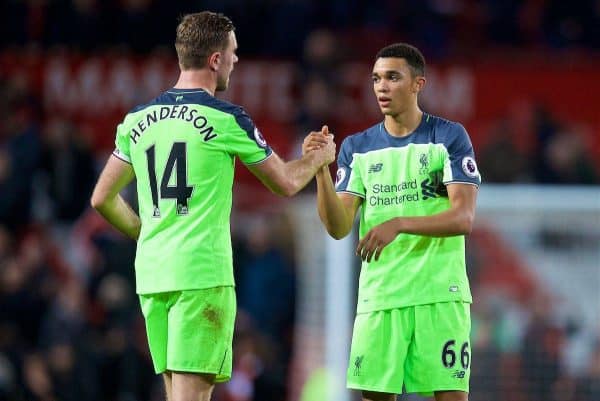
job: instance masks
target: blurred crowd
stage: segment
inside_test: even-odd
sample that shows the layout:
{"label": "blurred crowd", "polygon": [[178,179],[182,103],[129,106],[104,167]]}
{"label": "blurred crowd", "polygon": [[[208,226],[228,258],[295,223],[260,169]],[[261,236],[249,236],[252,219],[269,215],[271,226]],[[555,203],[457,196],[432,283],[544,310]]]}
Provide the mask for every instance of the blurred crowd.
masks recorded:
{"label": "blurred crowd", "polygon": [[582,366],[575,372],[570,369],[567,354],[578,351],[571,346],[580,329],[576,322],[558,322],[552,310],[553,304],[550,300],[540,297],[529,304],[520,307],[480,294],[473,306],[473,322],[472,345],[474,360],[471,378],[471,397],[475,400],[499,401],[508,399],[518,401],[535,401],[539,400],[560,401],[592,401],[600,398],[600,336],[586,340],[586,354],[578,355],[583,361]]}
{"label": "blurred crowd", "polygon": [[[491,401],[511,400],[520,401],[591,401],[600,399],[600,331],[598,326],[586,327],[573,309],[561,310],[561,300],[537,282],[532,282],[510,271],[520,264],[517,260],[501,261],[511,254],[511,250],[502,250],[501,240],[494,238],[495,243],[486,245],[484,240],[489,234],[479,227],[470,235],[467,250],[469,276],[473,292],[471,345],[473,357],[471,377],[471,399]],[[509,291],[503,284],[488,282],[481,277],[485,268],[492,274],[510,281],[513,289],[520,286],[519,290]],[[501,248],[493,251],[498,260],[490,261],[482,250],[491,245]]]}
{"label": "blurred crowd", "polygon": [[[135,244],[115,233],[88,207],[90,192],[107,154],[95,148],[80,126],[65,116],[49,114],[24,81],[0,77],[0,401],[134,401],[162,399],[162,385],[153,372],[147,349],[144,325],[134,291],[133,266]],[[588,0],[566,2],[558,0],[429,0],[425,1],[301,0],[211,0],[192,2],[156,0],[8,0],[0,3],[0,48],[28,46],[47,49],[65,46],[83,53],[116,46],[141,54],[172,45],[175,22],[179,14],[205,8],[224,12],[234,20],[243,43],[239,54],[255,57],[300,58],[299,105],[293,125],[297,135],[286,139],[291,154],[298,152],[301,135],[327,121],[335,133],[349,131],[335,106],[339,76],[336,66],[341,56],[340,37],[351,43],[352,56],[369,60],[380,45],[398,37],[416,44],[433,60],[490,49],[597,51],[600,45],[600,1]],[[236,215],[233,224],[235,268],[239,309],[236,331],[233,381],[216,389],[215,401],[284,401],[292,374],[289,370],[293,344],[296,280],[292,221],[278,209]],[[486,400],[549,401],[592,401],[600,399],[600,341],[590,350],[587,365],[576,378],[567,374],[558,351],[572,332],[568,326],[556,326],[546,310],[538,304],[524,305],[528,315],[519,337],[506,335],[494,305],[483,302],[475,307],[473,348],[478,362],[473,366],[473,393],[485,394]],[[559,119],[540,104],[534,104],[525,117],[508,112],[490,124],[484,146],[476,151],[485,183],[599,184],[598,164],[580,131],[587,129]],[[131,188],[125,195],[135,204]]]}
{"label": "blurred crowd", "polygon": [[477,154],[481,171],[484,172],[486,182],[495,183],[524,183],[596,185],[600,183],[599,164],[593,157],[598,154],[590,140],[592,135],[589,127],[567,122],[560,122],[542,105],[533,104],[529,107],[522,107],[518,113],[499,118],[491,123],[486,135],[486,141]]}
{"label": "blurred crowd", "polygon": [[45,47],[65,45],[84,51],[114,46],[126,47],[138,52],[149,52],[159,45],[170,47],[174,36],[173,23],[180,14],[205,9],[224,12],[236,23],[239,35],[245,39],[240,50],[241,55],[288,57],[297,57],[307,34],[315,29],[324,28],[352,37],[356,50],[369,57],[379,48],[378,41],[387,42],[392,38],[400,37],[419,46],[433,59],[450,55],[480,52],[497,48],[548,49],[583,48],[598,50],[600,46],[600,37],[597,31],[600,21],[600,6],[596,0],[581,0],[569,2],[558,0],[429,0],[422,1],[314,0],[206,0],[193,2],[160,0],[6,0],[0,6],[0,46],[34,44]]}

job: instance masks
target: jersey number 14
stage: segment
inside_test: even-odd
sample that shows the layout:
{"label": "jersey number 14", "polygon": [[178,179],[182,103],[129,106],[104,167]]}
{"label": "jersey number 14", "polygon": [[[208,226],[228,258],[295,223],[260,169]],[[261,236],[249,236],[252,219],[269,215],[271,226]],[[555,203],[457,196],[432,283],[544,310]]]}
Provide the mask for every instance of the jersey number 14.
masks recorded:
{"label": "jersey number 14", "polygon": [[[193,186],[188,186],[187,179],[187,155],[185,142],[175,142],[172,146],[162,177],[160,187],[160,199],[176,199],[176,210],[178,215],[188,215],[188,202],[193,190]],[[153,145],[146,150],[148,171],[153,207],[153,217],[157,218],[161,217],[159,206],[159,195],[156,176],[155,145]],[[175,171],[175,185],[169,185],[169,180]]]}

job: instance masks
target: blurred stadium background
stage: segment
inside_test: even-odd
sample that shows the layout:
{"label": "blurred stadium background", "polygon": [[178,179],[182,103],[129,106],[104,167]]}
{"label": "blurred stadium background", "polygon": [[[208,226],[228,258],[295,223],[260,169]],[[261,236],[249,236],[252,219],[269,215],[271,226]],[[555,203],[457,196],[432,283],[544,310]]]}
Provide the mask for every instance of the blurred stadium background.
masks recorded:
{"label": "blurred stadium background", "polygon": [[[485,182],[480,191],[476,228],[468,240],[468,268],[475,300],[473,311],[471,401],[600,401],[600,13],[599,0],[425,0],[421,1],[311,0],[216,0],[198,1],[134,0],[1,0],[0,9],[0,401],[134,401],[162,399],[162,384],[152,371],[133,281],[134,244],[112,231],[87,205],[96,176],[112,149],[115,127],[126,111],[174,84],[178,72],[172,43],[179,14],[207,9],[225,12],[237,26],[240,60],[232,76],[231,89],[221,97],[245,106],[278,154],[297,157],[304,134],[326,122],[336,134],[338,146],[346,135],[368,127],[381,118],[373,97],[369,74],[375,51],[390,42],[405,41],[419,46],[428,60],[428,86],[421,99],[424,110],[464,123],[470,133]],[[354,307],[358,264],[351,254],[354,239],[337,242],[327,239],[314,209],[314,186],[307,187],[297,199],[283,200],[271,195],[242,167],[238,169],[232,220],[239,312],[235,343],[234,379],[216,388],[215,401],[356,401],[356,395],[344,390],[343,375]],[[126,194],[133,201],[132,187]]]}

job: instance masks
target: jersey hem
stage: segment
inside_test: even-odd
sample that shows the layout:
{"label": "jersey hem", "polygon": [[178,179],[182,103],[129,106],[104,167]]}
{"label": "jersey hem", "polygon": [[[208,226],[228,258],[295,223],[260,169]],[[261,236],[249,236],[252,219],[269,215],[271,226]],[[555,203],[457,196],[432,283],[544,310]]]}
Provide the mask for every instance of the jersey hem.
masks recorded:
{"label": "jersey hem", "polygon": [[404,304],[394,305],[388,305],[379,307],[367,308],[361,309],[357,307],[356,314],[363,314],[382,311],[394,309],[400,309],[404,308],[424,305],[444,303],[457,302],[472,304],[473,303],[472,298],[467,299],[445,299],[429,301],[421,302],[417,302]]}
{"label": "jersey hem", "polygon": [[222,284],[211,285],[203,286],[179,287],[175,287],[171,289],[167,289],[161,288],[153,290],[141,289],[136,289],[136,295],[147,295],[165,293],[180,291],[202,290],[214,288],[225,287],[235,287],[235,284],[230,284],[224,283]]}

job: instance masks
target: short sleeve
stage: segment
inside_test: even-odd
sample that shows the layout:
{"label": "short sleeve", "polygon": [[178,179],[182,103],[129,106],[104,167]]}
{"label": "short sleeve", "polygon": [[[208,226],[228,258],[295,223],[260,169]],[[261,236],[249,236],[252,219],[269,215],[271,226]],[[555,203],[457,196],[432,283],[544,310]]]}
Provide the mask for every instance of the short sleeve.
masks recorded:
{"label": "short sleeve", "polygon": [[355,162],[350,136],[342,142],[338,158],[337,166],[338,164],[335,187],[337,192],[343,192],[352,194],[364,198],[366,193],[360,172],[359,164]]}
{"label": "short sleeve", "polygon": [[231,129],[228,135],[227,147],[229,152],[239,157],[242,162],[247,165],[256,164],[262,162],[272,154],[272,150],[250,117],[241,109],[234,114],[234,118]]}
{"label": "short sleeve", "polygon": [[443,177],[444,184],[455,183],[465,183],[479,186],[481,182],[481,177],[476,162],[473,148],[469,137],[465,129],[461,124],[455,123],[449,130],[445,139],[444,143],[448,153],[444,162]]}
{"label": "short sleeve", "polygon": [[130,147],[130,140],[129,133],[125,130],[123,122],[118,125],[116,134],[115,143],[115,150],[113,151],[113,155],[122,160],[126,162],[131,164]]}

